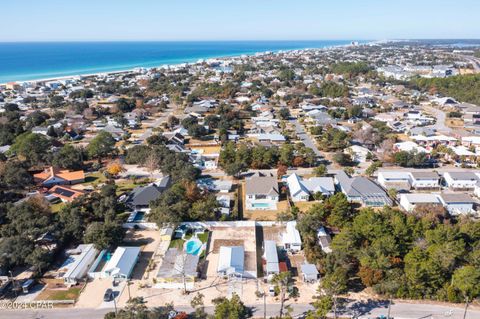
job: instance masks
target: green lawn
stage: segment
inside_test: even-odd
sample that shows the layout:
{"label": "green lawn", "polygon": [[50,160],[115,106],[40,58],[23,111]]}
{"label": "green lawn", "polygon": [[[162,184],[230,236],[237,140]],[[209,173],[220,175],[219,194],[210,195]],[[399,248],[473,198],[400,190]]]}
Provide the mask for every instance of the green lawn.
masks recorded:
{"label": "green lawn", "polygon": [[206,243],[208,239],[209,234],[206,230],[206,232],[202,234],[198,234],[197,236],[199,240],[203,243]]}
{"label": "green lawn", "polygon": [[48,297],[47,300],[75,300],[79,297],[81,288],[75,287],[73,287],[67,290],[51,291],[51,293]]}
{"label": "green lawn", "polygon": [[85,179],[85,185],[96,185],[102,183],[103,183],[106,181],[106,177],[100,172],[94,172],[96,173],[91,173],[86,176]]}
{"label": "green lawn", "polygon": [[185,240],[181,239],[172,239],[170,243],[169,248],[174,248],[183,249],[183,246],[185,242]]}

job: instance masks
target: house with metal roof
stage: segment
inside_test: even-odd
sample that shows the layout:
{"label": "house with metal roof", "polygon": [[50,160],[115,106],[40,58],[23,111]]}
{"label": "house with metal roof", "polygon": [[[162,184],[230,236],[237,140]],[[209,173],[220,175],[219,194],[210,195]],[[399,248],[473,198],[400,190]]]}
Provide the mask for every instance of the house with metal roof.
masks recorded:
{"label": "house with metal roof", "polygon": [[301,265],[301,269],[302,277],[303,281],[309,283],[314,283],[318,281],[319,273],[315,265],[306,263]]}
{"label": "house with metal roof", "polygon": [[392,205],[392,201],[384,190],[379,186],[367,178],[365,177],[359,176],[352,178],[347,175],[344,171],[341,171],[336,174],[335,179],[340,189],[347,197],[350,202],[356,202],[369,207],[379,207],[387,205]]}
{"label": "house with metal roof", "polygon": [[333,195],[335,191],[333,180],[331,177],[313,177],[309,179],[304,180],[295,173],[289,176],[286,181],[288,186],[291,198],[295,202],[308,201],[313,194],[317,193],[321,193],[322,195],[329,196]]}
{"label": "house with metal roof", "polygon": [[464,193],[444,193],[439,196],[440,200],[451,215],[458,215],[474,213],[474,205],[476,205],[476,201],[469,195]]}
{"label": "house with metal roof", "polygon": [[85,277],[89,269],[92,265],[98,253],[93,244],[80,244],[75,250],[71,251],[67,260],[68,261],[73,261],[67,266],[68,270],[64,273],[63,277],[65,284],[70,285],[74,285],[78,283],[78,281]]}
{"label": "house with metal roof", "polygon": [[225,246],[221,246],[219,251],[217,271],[220,275],[224,275],[229,276],[231,275],[236,276],[243,277],[244,269],[244,262],[245,254],[243,246],[233,246],[229,247]]}
{"label": "house with metal roof", "polygon": [[286,232],[282,234],[282,243],[284,248],[289,251],[293,251],[297,252],[301,250],[302,243],[300,234],[296,227],[297,223],[296,221],[289,221],[286,225]]}
{"label": "house with metal roof", "polygon": [[131,277],[134,267],[137,262],[141,251],[140,247],[129,247],[121,246],[116,249],[114,253],[108,261],[103,269],[104,277],[109,277],[113,278],[117,280],[125,280]]}
{"label": "house with metal roof", "polygon": [[325,253],[331,253],[332,251],[332,249],[330,247],[331,241],[331,237],[323,226],[322,226],[317,230],[317,234],[318,242],[320,245],[322,249]]}
{"label": "house with metal roof", "polygon": [[276,210],[279,199],[279,191],[277,179],[273,174],[265,174],[258,173],[247,179],[245,184],[246,208],[248,210]]}
{"label": "house with metal roof", "polygon": [[411,178],[410,181],[412,188],[419,190],[437,190],[441,188],[440,181],[440,177],[438,173],[434,171],[414,171],[409,173]]}
{"label": "house with metal roof", "polygon": [[411,177],[409,172],[401,171],[379,171],[377,177],[377,181],[380,185],[386,189],[395,189],[399,191],[406,191],[411,189],[411,185],[410,183]]}
{"label": "house with metal roof", "polygon": [[480,180],[480,178],[473,172],[464,171],[466,172],[445,172],[443,175],[446,184],[451,190],[456,191],[465,191],[474,190],[475,186]]}
{"label": "house with metal roof", "polygon": [[421,194],[400,194],[400,199],[399,203],[402,208],[407,212],[411,212],[419,205],[442,205],[441,201],[436,194],[423,193]]}
{"label": "house with metal roof", "polygon": [[264,264],[264,272],[267,276],[276,274],[280,273],[280,269],[277,249],[275,241],[267,240],[265,241],[264,242],[264,252],[263,256]]}
{"label": "house with metal roof", "polygon": [[169,248],[165,254],[157,274],[155,288],[174,289],[182,289],[186,287],[188,289],[193,289],[195,280],[198,274],[197,272],[197,268],[199,260],[199,256],[190,254],[176,248]]}

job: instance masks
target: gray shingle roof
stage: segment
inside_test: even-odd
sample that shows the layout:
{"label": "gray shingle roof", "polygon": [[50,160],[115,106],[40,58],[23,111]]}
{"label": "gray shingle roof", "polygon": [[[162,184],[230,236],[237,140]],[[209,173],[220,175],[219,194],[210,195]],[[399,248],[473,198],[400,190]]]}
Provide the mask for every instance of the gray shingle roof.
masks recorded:
{"label": "gray shingle roof", "polygon": [[251,177],[246,180],[246,194],[274,195],[278,195],[279,193],[277,178],[272,175],[268,175],[266,176],[257,174]]}

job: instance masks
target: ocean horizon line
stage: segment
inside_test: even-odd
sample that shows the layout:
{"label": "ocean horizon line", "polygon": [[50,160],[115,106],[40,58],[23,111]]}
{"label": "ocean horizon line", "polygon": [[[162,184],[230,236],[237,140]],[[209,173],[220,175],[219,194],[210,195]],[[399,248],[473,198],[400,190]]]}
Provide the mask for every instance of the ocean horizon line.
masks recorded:
{"label": "ocean horizon line", "polygon": [[0,43],[0,83],[36,81],[41,81],[80,76],[130,71],[136,68],[152,68],[185,63],[193,63],[203,59],[222,58],[230,58],[245,55],[252,55],[260,53],[310,49],[322,49],[348,45],[354,42],[362,44],[372,43],[372,40],[343,40],[281,41],[273,40],[271,41],[162,41],[146,42],[142,41],[130,42],[22,42]]}

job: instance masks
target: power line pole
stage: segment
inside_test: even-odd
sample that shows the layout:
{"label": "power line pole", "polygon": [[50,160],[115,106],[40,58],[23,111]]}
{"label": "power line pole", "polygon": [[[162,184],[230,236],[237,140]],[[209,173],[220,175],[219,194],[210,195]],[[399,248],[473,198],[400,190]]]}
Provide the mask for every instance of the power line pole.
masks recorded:
{"label": "power line pole", "polygon": [[266,294],[264,291],[263,295],[264,307],[264,319],[266,319]]}

